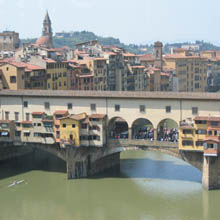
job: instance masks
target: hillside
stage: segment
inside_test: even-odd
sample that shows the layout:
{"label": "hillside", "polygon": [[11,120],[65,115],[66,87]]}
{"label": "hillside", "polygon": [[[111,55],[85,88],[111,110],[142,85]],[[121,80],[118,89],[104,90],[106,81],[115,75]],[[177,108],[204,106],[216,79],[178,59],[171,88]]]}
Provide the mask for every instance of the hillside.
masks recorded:
{"label": "hillside", "polygon": [[[143,45],[129,44],[129,45],[122,43],[118,38],[110,37],[104,37],[98,36],[92,32],[86,31],[82,31],[80,32],[66,32],[56,33],[56,34],[53,39],[55,48],[56,47],[60,47],[67,46],[74,49],[74,45],[84,42],[94,40],[98,40],[99,43],[103,45],[110,45],[110,46],[114,45],[124,49],[130,52],[138,54],[151,53],[153,52],[153,45],[147,45],[149,44]],[[164,53],[170,53],[170,48],[174,47],[175,48],[181,48],[183,44],[184,45],[199,45],[199,51],[210,50],[220,50],[220,47],[216,46],[213,44],[207,42],[201,41],[196,41],[195,43],[185,42],[181,43],[165,44],[164,47]],[[23,39],[22,38],[21,43],[32,43],[36,41],[36,39]]]}

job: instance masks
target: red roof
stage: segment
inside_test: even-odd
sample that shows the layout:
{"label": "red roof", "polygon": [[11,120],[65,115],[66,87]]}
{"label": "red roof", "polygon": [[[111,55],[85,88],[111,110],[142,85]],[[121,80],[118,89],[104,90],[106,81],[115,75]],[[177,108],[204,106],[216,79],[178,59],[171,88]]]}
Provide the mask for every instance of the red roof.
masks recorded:
{"label": "red roof", "polygon": [[23,63],[26,67],[27,70],[46,70],[44,68],[39,66],[27,63]]}
{"label": "red roof", "polygon": [[63,115],[68,114],[70,113],[66,110],[58,110],[54,112],[54,115]]}
{"label": "red roof", "polygon": [[32,124],[32,121],[23,121],[20,123],[25,124]]}
{"label": "red roof", "polygon": [[104,114],[93,114],[89,116],[89,118],[102,119],[106,117],[106,115]]}
{"label": "red roof", "polygon": [[32,112],[32,115],[43,115],[45,113],[43,112]]}

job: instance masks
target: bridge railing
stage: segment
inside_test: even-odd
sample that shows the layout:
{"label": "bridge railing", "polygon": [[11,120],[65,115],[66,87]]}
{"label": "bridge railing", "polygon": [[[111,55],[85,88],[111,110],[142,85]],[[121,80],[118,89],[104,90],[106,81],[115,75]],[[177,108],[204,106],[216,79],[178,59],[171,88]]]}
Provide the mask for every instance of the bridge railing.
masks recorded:
{"label": "bridge railing", "polygon": [[163,147],[178,148],[178,143],[176,142],[169,142],[153,140],[154,141],[146,140],[142,140],[124,139],[109,139],[108,141],[108,145],[111,147],[132,147],[136,146],[156,147]]}

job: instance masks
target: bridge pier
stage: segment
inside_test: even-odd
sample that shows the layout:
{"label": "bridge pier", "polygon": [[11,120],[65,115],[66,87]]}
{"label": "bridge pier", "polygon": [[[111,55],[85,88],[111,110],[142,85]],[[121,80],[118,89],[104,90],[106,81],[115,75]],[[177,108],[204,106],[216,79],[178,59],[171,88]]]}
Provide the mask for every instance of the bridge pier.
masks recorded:
{"label": "bridge pier", "polygon": [[120,152],[114,153],[109,155],[105,155],[105,148],[88,148],[84,147],[80,148],[76,148],[71,146],[67,146],[66,156],[67,174],[67,178],[70,179],[84,178],[98,174],[104,171],[109,169],[113,169],[119,171],[120,171]]}
{"label": "bridge pier", "polygon": [[208,156],[204,156],[203,167],[203,171],[202,184],[205,189],[209,190],[220,189],[220,156],[216,157]]}

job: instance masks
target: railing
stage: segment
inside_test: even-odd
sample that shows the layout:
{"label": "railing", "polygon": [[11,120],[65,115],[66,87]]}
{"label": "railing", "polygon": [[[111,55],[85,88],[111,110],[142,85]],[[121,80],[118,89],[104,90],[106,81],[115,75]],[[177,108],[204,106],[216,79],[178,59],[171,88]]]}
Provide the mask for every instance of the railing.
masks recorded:
{"label": "railing", "polygon": [[146,140],[142,140],[124,139],[110,139],[109,138],[108,143],[111,147],[131,147],[135,146],[158,147],[163,147],[178,148],[178,143],[174,142],[169,142],[153,140],[154,141]]}

